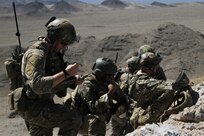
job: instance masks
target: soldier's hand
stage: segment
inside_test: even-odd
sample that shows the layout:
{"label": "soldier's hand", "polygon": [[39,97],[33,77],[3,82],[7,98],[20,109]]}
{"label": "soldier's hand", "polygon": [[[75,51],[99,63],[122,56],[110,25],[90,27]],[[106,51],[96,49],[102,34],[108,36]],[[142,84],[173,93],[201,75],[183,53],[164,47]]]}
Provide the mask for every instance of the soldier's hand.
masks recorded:
{"label": "soldier's hand", "polygon": [[77,75],[78,70],[78,66],[80,66],[76,63],[72,64],[71,64],[66,67],[66,69],[65,69],[70,76],[74,76]]}
{"label": "soldier's hand", "polygon": [[108,90],[109,90],[107,94],[108,94],[109,99],[111,99],[114,93],[118,87],[119,86],[115,83],[117,82],[111,81],[110,82],[108,86]]}

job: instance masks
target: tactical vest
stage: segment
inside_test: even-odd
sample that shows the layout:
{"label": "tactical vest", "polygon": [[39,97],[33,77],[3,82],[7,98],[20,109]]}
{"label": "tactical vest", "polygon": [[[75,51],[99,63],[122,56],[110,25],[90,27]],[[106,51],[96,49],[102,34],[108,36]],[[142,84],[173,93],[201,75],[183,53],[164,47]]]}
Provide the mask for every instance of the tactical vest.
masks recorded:
{"label": "tactical vest", "polygon": [[[13,92],[9,93],[9,106],[10,110],[15,110],[20,111],[18,110],[24,111],[26,103],[28,102],[27,99],[31,99],[34,100],[38,98],[42,98],[43,97],[39,96],[33,92],[33,91],[26,82],[27,81],[26,77],[22,76],[21,69],[21,65],[23,53],[17,60],[13,58],[10,58],[5,61],[6,68],[7,70],[7,74],[9,78],[11,81],[11,86],[10,90]],[[31,49],[37,49],[42,50],[47,53],[47,55],[45,69],[46,76],[50,76],[55,74],[61,71],[66,68],[66,64],[63,59],[63,54],[58,53],[56,54],[52,54],[50,53],[43,47],[45,43],[41,41],[40,41],[35,44],[29,47]],[[61,97],[66,95],[66,88],[61,87],[59,93],[56,94]],[[46,94],[41,96],[45,97],[48,96],[50,96],[50,94]]]}
{"label": "tactical vest", "polygon": [[[63,59],[64,54],[60,53],[52,54],[54,53],[52,53],[48,50],[44,48],[45,44],[48,44],[42,41],[38,41],[40,42],[37,42],[29,48],[31,49],[35,49],[42,50],[47,54],[46,58],[45,71],[45,76],[51,76],[61,71],[66,68],[66,64]],[[27,97],[34,99],[39,97],[39,96],[35,94],[26,82],[24,82],[24,86],[25,86],[27,92],[25,93],[29,96]],[[66,95],[66,88],[62,87],[61,86],[59,93],[55,93],[60,97],[62,97]],[[26,81],[27,81],[26,77],[23,77],[23,80]],[[58,87],[57,89],[59,89]]]}

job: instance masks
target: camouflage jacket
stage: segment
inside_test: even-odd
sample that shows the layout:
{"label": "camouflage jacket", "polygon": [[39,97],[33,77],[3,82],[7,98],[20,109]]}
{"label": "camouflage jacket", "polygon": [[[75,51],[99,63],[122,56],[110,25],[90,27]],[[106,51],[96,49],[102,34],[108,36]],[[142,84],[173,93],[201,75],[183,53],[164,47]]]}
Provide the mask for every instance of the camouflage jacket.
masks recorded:
{"label": "camouflage jacket", "polygon": [[30,47],[29,48],[25,53],[22,60],[22,65],[21,69],[23,78],[24,86],[26,88],[28,97],[33,98],[43,98],[48,99],[46,98],[52,99],[55,93],[60,91],[59,87],[56,87],[59,89],[52,88],[53,80],[52,75],[53,75],[63,70],[65,66],[65,64],[62,58],[60,58],[59,54],[50,52],[50,46],[44,41],[37,41],[35,44]]}
{"label": "camouflage jacket", "polygon": [[172,84],[173,83],[162,80],[160,80],[156,79],[149,76],[145,73],[141,73],[141,71],[138,71],[136,75],[134,75],[130,81],[130,84],[128,89],[126,92],[127,95],[131,98],[137,103],[137,107],[141,107],[145,108],[155,101],[160,96],[168,90],[173,91],[172,86]]}
{"label": "camouflage jacket", "polygon": [[119,105],[126,102],[124,95],[120,89],[115,92],[113,96],[113,101],[106,100],[106,94],[108,91],[108,84],[106,83],[99,82],[95,77],[94,75],[90,74],[85,80],[82,85],[76,87],[78,88],[75,89],[75,93],[73,97],[74,106],[84,115],[86,114],[90,114],[98,116],[104,118],[110,117],[112,112],[111,112],[114,106],[113,102],[115,100]]}
{"label": "camouflage jacket", "polygon": [[[130,83],[135,81],[132,81],[137,79],[134,77],[138,76],[135,74],[140,70],[137,70],[133,73],[131,73],[127,71],[123,72],[120,76],[119,80],[117,81],[119,84],[121,89],[123,90],[129,88],[130,88],[133,83]],[[166,81],[167,79],[163,70],[162,67],[159,66],[157,71],[153,76],[152,74],[152,78],[160,80]]]}

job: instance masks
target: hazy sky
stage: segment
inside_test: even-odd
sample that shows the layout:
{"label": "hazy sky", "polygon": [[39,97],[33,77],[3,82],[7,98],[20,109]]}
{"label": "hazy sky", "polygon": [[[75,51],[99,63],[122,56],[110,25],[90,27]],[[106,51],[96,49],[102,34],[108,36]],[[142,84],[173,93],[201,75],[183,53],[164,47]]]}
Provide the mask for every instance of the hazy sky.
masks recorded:
{"label": "hazy sky", "polygon": [[[131,2],[142,3],[150,3],[154,1],[162,2],[167,4],[171,3],[186,2],[195,2],[199,1],[200,2],[204,2],[204,0],[122,0],[125,1]],[[102,2],[105,0],[81,0],[79,1],[84,1],[85,2],[97,4]]]}

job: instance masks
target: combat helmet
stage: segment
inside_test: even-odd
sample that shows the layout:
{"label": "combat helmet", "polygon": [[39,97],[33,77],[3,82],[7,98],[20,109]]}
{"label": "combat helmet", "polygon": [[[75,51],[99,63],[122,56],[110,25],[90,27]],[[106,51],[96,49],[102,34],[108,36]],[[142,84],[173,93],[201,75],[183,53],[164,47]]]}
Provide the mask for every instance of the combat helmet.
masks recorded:
{"label": "combat helmet", "polygon": [[159,54],[156,54],[151,52],[147,52],[143,54],[142,53],[140,60],[140,64],[141,66],[150,67],[148,68],[158,65],[161,61],[162,59]]}
{"label": "combat helmet", "polygon": [[57,18],[57,20],[55,17],[51,18],[45,26],[47,27],[47,37],[51,43],[55,43],[53,42],[58,39],[62,44],[67,45],[72,43],[77,40],[76,32],[74,27],[69,20],[61,18]]}
{"label": "combat helmet", "polygon": [[148,52],[156,53],[155,52],[155,48],[154,48],[149,45],[142,45],[138,50],[138,52],[139,56],[140,56],[145,53]]}
{"label": "combat helmet", "polygon": [[132,69],[133,70],[137,70],[138,69],[139,71],[140,66],[139,61],[139,57],[137,56],[132,56],[131,58],[127,59],[126,64],[127,62],[128,67]]}
{"label": "combat helmet", "polygon": [[94,64],[92,68],[92,72],[96,77],[100,79],[104,77],[106,75],[114,75],[117,71],[117,67],[113,62],[113,61],[107,58],[101,57],[102,58],[98,58]]}

